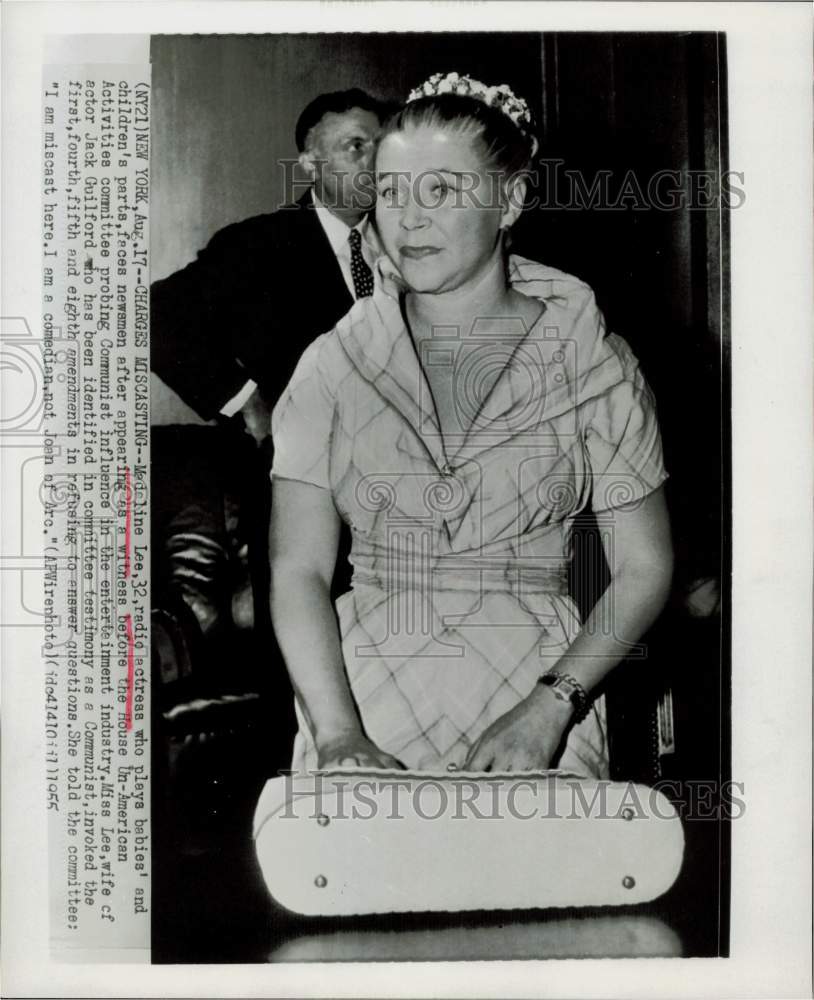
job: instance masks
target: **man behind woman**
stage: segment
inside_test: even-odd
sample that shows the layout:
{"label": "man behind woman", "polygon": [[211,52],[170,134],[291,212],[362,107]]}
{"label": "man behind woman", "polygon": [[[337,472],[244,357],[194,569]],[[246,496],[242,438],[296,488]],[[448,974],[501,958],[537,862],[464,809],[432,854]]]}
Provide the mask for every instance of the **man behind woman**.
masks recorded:
{"label": "man behind woman", "polygon": [[[662,484],[666,477],[653,398],[626,343],[607,332],[589,287],[560,271],[508,254],[508,233],[522,210],[526,172],[536,150],[526,103],[508,91],[458,76],[437,74],[387,123],[378,150],[376,224],[386,255],[378,263],[380,283],[372,297],[361,298],[335,328],[308,347],[273,416],[272,617],[294,688],[299,729],[292,759],[295,768],[348,766],[520,771],[559,766],[597,777],[609,772],[604,710],[596,688],[659,614],[669,589],[672,555]],[[607,592],[582,627],[565,583],[573,519],[589,505],[614,516],[605,554],[613,576]],[[341,520],[352,528],[353,589],[331,607],[330,590]]]}

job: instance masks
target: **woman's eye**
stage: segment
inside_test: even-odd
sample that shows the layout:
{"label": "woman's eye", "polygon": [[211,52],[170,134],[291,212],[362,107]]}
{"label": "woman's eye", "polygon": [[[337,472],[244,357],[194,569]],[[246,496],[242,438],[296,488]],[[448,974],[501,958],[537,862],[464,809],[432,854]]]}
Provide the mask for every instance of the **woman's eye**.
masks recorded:
{"label": "woman's eye", "polygon": [[454,188],[448,182],[442,179],[437,179],[431,183],[429,190],[429,199],[431,204],[437,204],[444,200]]}

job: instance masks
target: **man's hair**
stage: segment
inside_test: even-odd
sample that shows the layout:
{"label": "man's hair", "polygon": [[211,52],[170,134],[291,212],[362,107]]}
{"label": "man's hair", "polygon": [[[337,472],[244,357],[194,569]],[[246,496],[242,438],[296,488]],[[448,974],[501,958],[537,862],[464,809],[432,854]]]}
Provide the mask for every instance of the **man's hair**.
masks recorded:
{"label": "man's hair", "polygon": [[329,113],[343,113],[355,108],[371,112],[377,116],[380,122],[386,118],[392,109],[391,105],[377,99],[358,88],[322,94],[309,103],[299,116],[295,129],[295,139],[298,152],[304,151],[308,133]]}

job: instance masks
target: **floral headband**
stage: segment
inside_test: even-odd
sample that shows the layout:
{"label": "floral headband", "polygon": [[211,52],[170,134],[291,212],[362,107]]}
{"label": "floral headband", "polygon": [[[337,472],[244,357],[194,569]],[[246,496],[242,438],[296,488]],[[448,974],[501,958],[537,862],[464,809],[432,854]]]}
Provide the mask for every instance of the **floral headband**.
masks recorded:
{"label": "floral headband", "polygon": [[536,137],[531,133],[532,121],[531,111],[526,101],[518,96],[505,84],[489,86],[468,76],[453,72],[445,74],[439,72],[432,75],[420,87],[412,89],[407,99],[407,103],[423,98],[449,94],[472,97],[481,101],[488,106],[499,110],[509,117],[518,129],[530,140],[532,147],[532,156],[536,155],[538,144]]}

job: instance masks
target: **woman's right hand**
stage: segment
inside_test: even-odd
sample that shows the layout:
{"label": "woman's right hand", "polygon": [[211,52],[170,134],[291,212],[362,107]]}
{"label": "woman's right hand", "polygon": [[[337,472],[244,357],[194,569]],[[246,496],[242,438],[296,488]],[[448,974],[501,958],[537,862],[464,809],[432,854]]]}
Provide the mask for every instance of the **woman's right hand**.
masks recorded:
{"label": "woman's right hand", "polygon": [[318,763],[319,769],[332,769],[356,766],[376,769],[403,770],[404,766],[398,759],[380,749],[359,731],[338,734],[324,741],[317,741]]}

